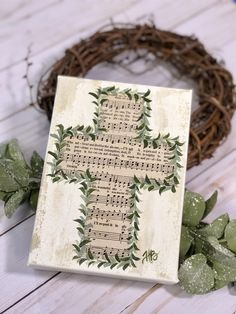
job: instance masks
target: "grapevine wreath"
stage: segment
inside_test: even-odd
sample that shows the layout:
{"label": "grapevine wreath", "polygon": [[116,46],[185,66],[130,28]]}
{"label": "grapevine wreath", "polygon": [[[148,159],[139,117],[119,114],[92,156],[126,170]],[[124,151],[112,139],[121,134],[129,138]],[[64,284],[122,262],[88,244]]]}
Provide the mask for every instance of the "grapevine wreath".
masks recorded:
{"label": "grapevine wreath", "polygon": [[176,68],[180,76],[184,76],[190,79],[194,82],[199,102],[198,108],[192,113],[191,120],[190,136],[188,158],[188,169],[198,164],[203,160],[211,157],[216,148],[221,144],[223,139],[229,134],[231,126],[231,119],[236,106],[233,79],[231,73],[224,68],[215,58],[208,53],[201,42],[193,36],[184,36],[168,31],[161,30],[152,25],[144,25],[124,25],[120,26],[114,25],[106,29],[99,30],[90,37],[81,41],[65,51],[64,56],[50,67],[50,68],[41,78],[38,86],[37,101],[40,108],[46,111],[49,119],[51,118],[58,75],[77,76],[83,77],[95,66],[103,62],[121,63],[125,60],[117,61],[114,59],[124,52],[132,51],[139,57],[138,51],[145,51],[143,58],[150,53],[154,59],[163,61],[170,64]]}

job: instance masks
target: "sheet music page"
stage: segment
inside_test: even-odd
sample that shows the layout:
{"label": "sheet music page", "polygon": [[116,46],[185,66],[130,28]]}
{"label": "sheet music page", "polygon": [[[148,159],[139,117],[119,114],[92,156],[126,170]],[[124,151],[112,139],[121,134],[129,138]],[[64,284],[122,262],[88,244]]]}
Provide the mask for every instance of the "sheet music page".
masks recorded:
{"label": "sheet music page", "polygon": [[[179,246],[188,139],[191,98],[191,90],[176,90],[148,86],[60,77],[59,81],[46,157],[47,162],[44,171],[29,261],[29,265],[90,273],[94,273],[138,279],[165,282],[177,282],[178,251]],[[166,231],[167,226],[171,229]]]}

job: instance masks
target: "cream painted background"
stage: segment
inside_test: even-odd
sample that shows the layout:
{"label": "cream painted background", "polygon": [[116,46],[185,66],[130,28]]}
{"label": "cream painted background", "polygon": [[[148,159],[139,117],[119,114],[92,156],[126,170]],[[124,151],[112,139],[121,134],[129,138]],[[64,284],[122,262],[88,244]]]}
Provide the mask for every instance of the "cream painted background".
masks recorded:
{"label": "cream painted background", "polygon": [[[74,220],[79,217],[78,207],[81,203],[79,185],[69,185],[63,182],[53,184],[50,177],[45,175],[50,172],[50,166],[45,163],[44,171],[35,224],[31,251],[29,259],[29,265],[42,268],[50,268],[78,272],[82,271],[107,275],[126,277],[137,279],[170,283],[178,282],[177,274],[182,205],[185,177],[185,167],[180,171],[181,181],[176,193],[168,191],[159,196],[158,191],[153,192],[143,191],[140,204],[141,214],[138,246],[140,249],[138,257],[142,257],[143,252],[149,249],[153,249],[159,253],[158,260],[152,263],[145,263],[137,262],[137,268],[129,268],[124,271],[120,269],[98,268],[94,265],[87,267],[85,263],[80,265],[72,258],[74,254],[72,245],[79,237]],[[169,132],[172,137],[179,135],[181,141],[185,142],[181,164],[186,165],[186,157],[188,140],[191,99],[192,92],[188,90],[173,89],[102,81],[97,81],[65,77],[61,76],[58,80],[58,84],[54,110],[50,133],[55,133],[57,124],[61,123],[66,127],[80,124],[91,125],[94,109],[93,98],[88,93],[95,90],[99,87],[105,87],[114,85],[120,89],[131,88],[140,92],[145,92],[149,88],[151,92],[150,97],[152,101],[151,105],[152,109],[150,123],[153,135],[158,135],[159,131],[165,134]],[[47,150],[55,151],[54,140],[50,137]],[[52,157],[47,154],[46,161],[51,161]]]}

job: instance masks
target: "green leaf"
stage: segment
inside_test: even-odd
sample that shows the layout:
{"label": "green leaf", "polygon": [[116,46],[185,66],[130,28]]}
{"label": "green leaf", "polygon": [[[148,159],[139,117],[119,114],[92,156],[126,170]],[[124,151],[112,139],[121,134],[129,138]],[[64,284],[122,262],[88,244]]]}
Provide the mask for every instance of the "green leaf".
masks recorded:
{"label": "green leaf", "polygon": [[231,282],[236,281],[236,269],[235,267],[233,268],[230,266],[226,264],[218,262],[214,262],[213,265],[214,269],[216,272],[217,273],[216,278],[217,279],[221,281],[228,282],[228,283]]}
{"label": "green leaf", "polygon": [[7,145],[9,144],[0,144],[0,158],[7,158],[6,153],[7,149]]}
{"label": "green leaf", "polygon": [[227,225],[225,229],[225,231],[224,235],[225,239],[229,239],[233,237],[236,237],[236,219],[234,219],[230,221]]}
{"label": "green leaf", "polygon": [[84,129],[84,125],[80,125],[82,126],[78,126],[77,129],[78,131],[82,131]]}
{"label": "green leaf", "polygon": [[148,103],[149,103],[153,100],[151,100],[145,97],[143,97],[144,101]]}
{"label": "green leaf", "polygon": [[163,186],[161,188],[160,186],[159,193],[161,196],[162,192],[164,192],[166,188],[167,187]]}
{"label": "green leaf", "polygon": [[183,259],[189,250],[191,245],[193,242],[193,238],[190,233],[188,227],[182,226],[181,233],[180,251],[180,258]]}
{"label": "green leaf", "polygon": [[117,267],[118,263],[115,263],[111,265],[110,268],[111,269],[113,269],[116,265]]}
{"label": "green leaf", "polygon": [[207,264],[207,260],[204,255],[200,253],[192,256],[184,261],[180,268],[179,273],[179,278],[181,287],[187,292],[191,294],[204,294],[210,291],[214,286],[214,272]]}
{"label": "green leaf", "polygon": [[171,187],[171,190],[174,194],[176,191],[176,189],[174,185]]}
{"label": "green leaf", "polygon": [[52,182],[53,180],[53,184],[54,183],[60,180],[61,179],[58,175],[57,177],[53,178]]}
{"label": "green leaf", "polygon": [[0,191],[0,200],[5,201],[5,197],[6,197],[8,193],[3,191]]}
{"label": "green leaf", "polygon": [[78,223],[83,227],[85,226],[84,220],[83,222],[81,219],[75,219],[74,221]]}
{"label": "green leaf", "polygon": [[81,241],[79,245],[79,247],[81,247],[85,245],[90,242],[92,241],[88,239],[84,239],[86,240]]}
{"label": "green leaf", "polygon": [[145,97],[149,96],[150,92],[151,92],[149,88],[147,91],[143,96],[144,97]]}
{"label": "green leaf", "polygon": [[74,248],[75,248],[77,252],[80,252],[80,249],[78,245],[74,244],[72,244]]}
{"label": "green leaf", "polygon": [[153,147],[155,150],[158,146],[157,142],[154,140],[153,139],[152,145],[153,143]]}
{"label": "green leaf", "polygon": [[134,98],[136,102],[137,102],[139,98],[138,94],[134,94]]}
{"label": "green leaf", "polygon": [[229,249],[235,253],[236,253],[236,237],[231,237],[233,238],[229,238],[227,241],[227,245]]}
{"label": "green leaf", "polygon": [[120,259],[117,253],[115,254],[115,258],[119,263],[120,261]]}
{"label": "green leaf", "polygon": [[49,151],[48,150],[48,154],[49,154],[55,158],[56,159],[58,159],[59,158],[55,152]]}
{"label": "green leaf", "polygon": [[184,197],[183,217],[183,223],[184,225],[193,227],[198,225],[203,216],[205,209],[205,202],[203,198],[200,194],[188,191],[186,191]]}
{"label": "green leaf", "polygon": [[141,120],[143,117],[143,113],[142,113],[137,120],[137,122]]}
{"label": "green leaf", "polygon": [[105,251],[104,255],[108,262],[110,263],[111,262],[107,253]]}
{"label": "green leaf", "polygon": [[144,147],[145,148],[148,146],[148,142],[145,138],[143,141]]}
{"label": "green leaf", "polygon": [[[13,179],[19,186],[24,187],[28,186],[29,184],[29,170],[24,167],[22,167],[22,164],[17,161],[12,160],[8,159],[4,159],[0,160],[0,165],[5,168],[5,173],[8,173],[8,176],[12,177]],[[1,182],[0,184],[0,190],[7,191],[3,189],[5,188],[1,188]],[[3,177],[2,179],[0,175],[1,180],[3,180]]]}
{"label": "green leaf", "polygon": [[145,181],[147,184],[151,184],[151,182],[148,176],[146,174],[145,179]]}
{"label": "green leaf", "polygon": [[205,208],[206,206],[205,211],[203,217],[204,218],[211,212],[215,205],[217,201],[218,193],[218,191],[215,191],[211,196],[205,203]]}
{"label": "green leaf", "polygon": [[29,202],[31,207],[35,212],[37,208],[37,207],[39,192],[38,188],[37,190],[32,190],[30,196]]}
{"label": "green leaf", "polygon": [[88,196],[94,192],[95,191],[97,190],[93,188],[91,188],[87,190],[87,194]]}
{"label": "green leaf", "polygon": [[109,99],[105,98],[100,101],[101,105]]}
{"label": "green leaf", "polygon": [[123,270],[124,270],[130,265],[128,263],[123,266]]}
{"label": "green leaf", "polygon": [[148,131],[152,131],[151,127],[150,129],[147,125],[145,125],[145,129]]}
{"label": "green leaf", "polygon": [[41,177],[43,169],[44,161],[36,151],[34,151],[30,161],[30,164],[33,171],[33,175],[38,176],[40,176]]}
{"label": "green leaf", "polygon": [[84,229],[80,227],[75,228],[80,232],[78,233],[84,234]]}
{"label": "green leaf", "polygon": [[9,218],[14,214],[16,210],[19,206],[23,200],[24,199],[25,191],[23,190],[18,190],[11,196],[5,204],[4,208],[6,216]]}
{"label": "green leaf", "polygon": [[14,176],[6,171],[7,170],[3,161],[4,160],[0,160],[0,189],[1,191],[10,192],[18,190],[20,187],[19,183],[15,181]]}
{"label": "green leaf", "polygon": [[139,185],[140,182],[136,175],[134,175],[134,179],[135,183],[138,183]]}
{"label": "green leaf", "polygon": [[7,153],[6,153],[9,158],[15,161],[18,161],[21,166],[23,167],[27,167],[27,165],[26,163],[23,155],[18,144],[18,141],[15,139],[14,139],[10,141],[7,146]]}
{"label": "green leaf", "polygon": [[97,99],[100,97],[96,94],[92,92],[89,92],[90,95]]}
{"label": "green leaf", "polygon": [[79,261],[79,265],[81,265],[83,263],[88,259],[85,258],[81,258]]}
{"label": "green leaf", "polygon": [[213,236],[217,238],[217,239],[221,238],[224,233],[225,228],[229,220],[229,218],[228,214],[223,214],[225,215],[222,215],[216,219],[210,224],[200,229],[199,228],[199,233],[204,235],[205,236]]}
{"label": "green leaf", "polygon": [[132,97],[130,93],[129,92],[125,92],[126,95],[128,96],[129,100],[132,100]]}
{"label": "green leaf", "polygon": [[90,180],[92,177],[92,176],[88,168],[86,171],[87,178],[88,177]]}
{"label": "green leaf", "polygon": [[229,281],[219,280],[220,279],[215,279],[214,290],[220,289],[229,284]]}
{"label": "green leaf", "polygon": [[236,219],[234,219],[229,222],[226,227],[225,230],[224,236],[227,241],[228,248],[232,251],[236,253]]}
{"label": "green leaf", "polygon": [[141,259],[133,254],[131,254],[132,259],[137,261]]}
{"label": "green leaf", "polygon": [[94,258],[92,253],[90,249],[89,247],[87,253],[88,251],[88,256],[91,260],[92,259]]}
{"label": "green leaf", "polygon": [[104,262],[100,262],[98,265],[98,269],[99,268],[105,264],[107,263],[103,261]]}
{"label": "green leaf", "polygon": [[112,87],[108,87],[107,90],[109,92],[114,90],[115,88],[115,86],[110,86]]}
{"label": "green leaf", "polygon": [[177,177],[175,175],[173,179],[175,184],[179,184],[179,181]]}

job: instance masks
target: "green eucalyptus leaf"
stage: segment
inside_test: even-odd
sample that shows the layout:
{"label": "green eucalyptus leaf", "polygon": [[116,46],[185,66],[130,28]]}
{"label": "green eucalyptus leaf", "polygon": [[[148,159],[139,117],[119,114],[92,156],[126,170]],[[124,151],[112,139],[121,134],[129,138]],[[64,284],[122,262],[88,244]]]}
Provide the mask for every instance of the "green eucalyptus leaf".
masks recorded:
{"label": "green eucalyptus leaf", "polygon": [[0,190],[6,192],[10,192],[18,190],[20,187],[19,183],[14,179],[13,175],[10,174],[7,170],[5,165],[4,160],[0,160]]}
{"label": "green eucalyptus leaf", "polygon": [[14,139],[10,141],[7,146],[7,156],[11,159],[18,162],[22,167],[27,167],[27,165],[26,163],[23,155],[18,144],[18,141],[15,139]]}
{"label": "green eucalyptus leaf", "polygon": [[203,217],[204,218],[211,212],[215,205],[217,201],[218,193],[218,191],[215,191],[211,196],[205,203],[205,211]]}
{"label": "green eucalyptus leaf", "polygon": [[229,249],[235,253],[236,253],[236,237],[231,237],[233,238],[229,238],[227,241],[227,245]]}
{"label": "green eucalyptus leaf", "polygon": [[30,161],[30,163],[33,173],[34,176],[41,177],[43,169],[44,161],[39,154],[35,151],[34,151]]}
{"label": "green eucalyptus leaf", "polygon": [[4,201],[7,194],[6,192],[2,191],[0,191],[0,200]]}
{"label": "green eucalyptus leaf", "polygon": [[214,262],[213,264],[214,270],[215,270],[217,275],[216,274],[216,279],[221,281],[228,282],[228,283],[231,282],[236,281],[236,268],[230,267],[230,266],[223,263],[218,262]]}
{"label": "green eucalyptus leaf", "polygon": [[232,251],[236,253],[236,219],[234,219],[229,222],[226,227],[225,230],[224,236],[227,241],[228,248]]}
{"label": "green eucalyptus leaf", "polygon": [[14,214],[16,210],[19,206],[23,200],[24,198],[25,193],[24,190],[18,190],[11,196],[5,204],[4,208],[6,216],[9,218]]}
{"label": "green eucalyptus leaf", "polygon": [[0,158],[5,158],[6,157],[7,145],[8,144],[0,144]]}
{"label": "green eucalyptus leaf", "polygon": [[187,253],[190,248],[191,245],[193,241],[193,238],[190,233],[188,227],[182,226],[181,233],[180,251],[180,258],[183,259]]}
{"label": "green eucalyptus leaf", "polygon": [[29,202],[31,207],[35,212],[37,208],[37,207],[39,192],[39,190],[32,190],[30,196]]}
{"label": "green eucalyptus leaf", "polygon": [[202,253],[193,255],[184,261],[179,270],[179,278],[181,287],[187,292],[193,294],[203,294],[209,292],[214,286],[214,272],[207,264],[207,259]]}
{"label": "green eucalyptus leaf", "polygon": [[223,280],[215,279],[214,290],[217,290],[222,288],[228,285],[229,283],[229,281],[227,280]]}
{"label": "green eucalyptus leaf", "polygon": [[236,237],[236,219],[234,219],[230,221],[227,225],[225,229],[225,231],[224,236],[226,240],[231,238]]}
{"label": "green eucalyptus leaf", "polygon": [[205,210],[205,202],[203,198],[200,194],[188,191],[186,191],[185,194],[184,198],[183,217],[183,223],[184,225],[193,227],[198,225],[202,217]]}
{"label": "green eucalyptus leaf", "polygon": [[[13,178],[16,183],[22,187],[25,187],[29,185],[29,170],[22,166],[22,164],[17,161],[12,160],[8,159],[2,159],[4,160],[0,160],[0,164],[4,167],[5,167],[5,171],[9,174],[9,176]],[[0,190],[5,190],[1,188],[0,186]]]}
{"label": "green eucalyptus leaf", "polygon": [[204,235],[207,236],[213,236],[217,238],[218,239],[222,237],[224,233],[225,228],[229,220],[229,218],[228,214],[223,214],[212,222],[212,223],[200,229],[199,228],[199,233]]}
{"label": "green eucalyptus leaf", "polygon": [[235,264],[235,265],[231,265],[236,267],[236,260],[235,254],[219,243],[218,239],[212,236],[208,236],[207,240],[210,245],[210,247],[208,248],[206,248],[208,252],[205,253],[209,254],[209,258],[213,261],[215,260],[225,262],[227,262],[231,264],[231,258],[234,258]]}

